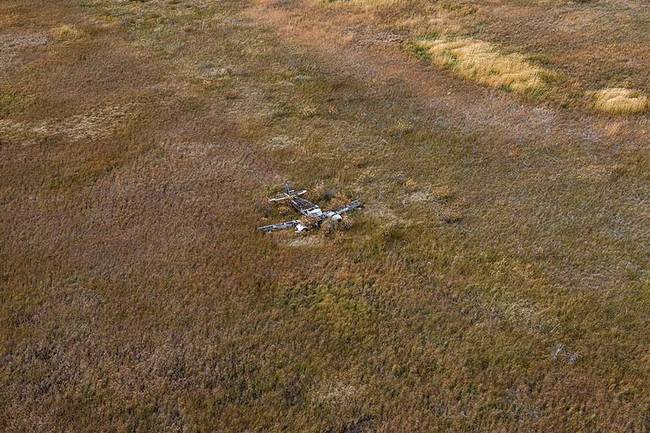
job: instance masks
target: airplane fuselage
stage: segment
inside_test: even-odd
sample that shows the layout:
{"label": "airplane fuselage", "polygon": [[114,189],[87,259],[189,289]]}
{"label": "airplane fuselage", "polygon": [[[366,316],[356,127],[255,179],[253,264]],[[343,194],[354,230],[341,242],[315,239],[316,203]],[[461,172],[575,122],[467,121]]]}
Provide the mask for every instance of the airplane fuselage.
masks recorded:
{"label": "airplane fuselage", "polygon": [[363,206],[360,201],[354,201],[347,205],[335,210],[323,211],[319,206],[299,196],[306,192],[305,190],[297,191],[286,187],[285,195],[279,197],[270,199],[271,201],[276,202],[288,200],[290,205],[298,212],[308,219],[304,222],[297,220],[289,221],[282,223],[259,227],[258,230],[268,232],[294,227],[298,233],[307,230],[311,227],[319,227],[323,220],[330,219],[336,222],[340,221],[342,218],[341,214],[357,209]]}

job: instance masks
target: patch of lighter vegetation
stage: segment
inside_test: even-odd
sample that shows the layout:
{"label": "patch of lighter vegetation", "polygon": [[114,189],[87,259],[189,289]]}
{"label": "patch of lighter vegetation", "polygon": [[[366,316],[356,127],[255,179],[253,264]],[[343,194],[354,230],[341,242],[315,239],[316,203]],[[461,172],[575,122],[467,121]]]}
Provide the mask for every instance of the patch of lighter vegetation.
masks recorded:
{"label": "patch of lighter vegetation", "polygon": [[136,104],[127,104],[122,106],[98,108],[86,113],[69,117],[58,121],[50,120],[33,123],[17,122],[7,119],[0,119],[0,133],[11,142],[16,142],[24,144],[31,144],[35,139],[58,135],[64,135],[75,141],[86,139],[94,139],[109,136],[122,124],[134,116],[132,107]]}
{"label": "patch of lighter vegetation", "polygon": [[344,404],[350,402],[358,393],[358,388],[352,385],[340,382],[325,382],[313,390],[312,395],[313,400],[322,403],[338,405]]}
{"label": "patch of lighter vegetation", "polygon": [[210,81],[217,81],[246,75],[248,71],[231,65],[215,64],[209,61],[205,61],[197,64],[193,63],[184,64],[181,68],[189,78],[195,78]]}
{"label": "patch of lighter vegetation", "polygon": [[433,200],[431,193],[427,191],[416,191],[407,195],[403,200],[404,204],[429,202]]}
{"label": "patch of lighter vegetation", "polygon": [[461,223],[464,219],[463,207],[466,201],[461,197],[457,197],[456,190],[448,185],[442,185],[440,186],[424,186],[418,187],[418,189],[407,194],[402,199],[402,204],[407,206],[412,205],[423,205],[427,207],[427,215],[432,216],[436,216],[441,223],[448,224]]}
{"label": "patch of lighter vegetation", "polygon": [[18,143],[29,144],[33,142],[34,136],[32,129],[30,126],[22,122],[16,122],[9,119],[0,119],[0,137],[1,135],[5,141],[12,143]]}
{"label": "patch of lighter vegetation", "polygon": [[47,135],[64,134],[76,141],[84,139],[91,139],[108,136],[132,116],[131,109],[134,104],[126,104],[128,105],[99,108],[90,111],[86,113],[69,117],[59,122],[44,122],[35,128],[35,131]]}
{"label": "patch of lighter vegetation", "polygon": [[578,167],[576,177],[581,180],[589,182],[599,182],[608,181],[614,177],[616,173],[622,171],[622,166],[618,165],[596,164],[592,164],[586,166]]}
{"label": "patch of lighter vegetation", "polygon": [[370,216],[384,223],[383,225],[395,223],[404,223],[407,221],[397,215],[394,211],[383,203],[379,201],[373,203],[373,206],[368,208],[366,212]]}
{"label": "patch of lighter vegetation", "polygon": [[508,302],[503,301],[498,303],[493,304],[493,308],[501,315],[504,320],[513,325],[533,331],[537,331],[543,333],[553,333],[559,326],[559,322],[554,319],[545,317],[545,314],[535,306],[527,301],[520,299]]}
{"label": "patch of lighter vegetation", "polygon": [[297,248],[314,247],[320,245],[322,242],[322,238],[317,236],[299,236],[287,240],[283,243],[290,247]]}
{"label": "patch of lighter vegetation", "polygon": [[591,93],[595,99],[594,108],[599,111],[615,114],[634,114],[646,112],[650,106],[647,96],[636,90],[624,88],[606,88]]}
{"label": "patch of lighter vegetation", "polygon": [[518,53],[506,54],[502,53],[496,45],[484,41],[467,38],[453,38],[441,37],[436,39],[427,38],[415,41],[413,45],[415,52],[429,58],[433,64],[448,69],[463,77],[485,85],[524,94],[536,94],[546,89],[554,75],[551,71],[534,65],[527,60],[526,56]]}
{"label": "patch of lighter vegetation", "polygon": [[19,52],[24,49],[33,49],[47,45],[49,40],[47,36],[43,34],[23,34],[9,33],[7,34],[0,35],[0,71],[8,68],[20,62]]}
{"label": "patch of lighter vegetation", "polygon": [[84,36],[84,32],[73,25],[68,24],[64,24],[59,26],[52,28],[50,32],[54,38],[58,41],[71,41],[79,39]]}
{"label": "patch of lighter vegetation", "polygon": [[361,7],[365,9],[372,9],[384,7],[391,6],[395,5],[402,0],[356,0],[352,1],[348,0],[330,0],[326,3],[328,7],[334,6],[343,7],[350,5]]}
{"label": "patch of lighter vegetation", "polygon": [[409,189],[414,189],[411,193],[405,196],[403,200],[402,200],[404,204],[430,202],[439,203],[445,203],[451,201],[456,197],[456,193],[455,189],[448,185],[428,186],[408,188],[408,182],[404,185]]}
{"label": "patch of lighter vegetation", "polygon": [[48,39],[46,35],[40,34],[20,34],[11,33],[0,35],[0,51],[8,51],[43,46],[48,43]]}
{"label": "patch of lighter vegetation", "polygon": [[268,147],[272,149],[284,149],[292,147],[296,145],[296,140],[289,137],[285,135],[279,135],[270,139],[269,144],[268,142]]}
{"label": "patch of lighter vegetation", "polygon": [[94,28],[99,29],[110,29],[119,27],[121,21],[117,18],[109,15],[105,15],[99,14],[87,18],[89,22]]}
{"label": "patch of lighter vegetation", "polygon": [[175,157],[179,157],[191,159],[209,159],[210,153],[219,146],[215,143],[207,142],[181,141],[172,141],[163,145],[168,152],[168,154]]}

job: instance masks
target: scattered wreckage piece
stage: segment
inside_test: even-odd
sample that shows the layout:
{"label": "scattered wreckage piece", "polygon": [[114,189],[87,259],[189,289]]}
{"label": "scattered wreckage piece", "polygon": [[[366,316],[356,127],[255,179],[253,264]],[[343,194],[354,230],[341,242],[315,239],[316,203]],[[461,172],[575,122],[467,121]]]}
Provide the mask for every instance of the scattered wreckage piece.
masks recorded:
{"label": "scattered wreckage piece", "polygon": [[286,202],[305,218],[302,220],[293,220],[275,224],[259,227],[258,230],[264,232],[271,232],[293,228],[298,232],[303,232],[310,229],[319,228],[324,221],[329,220],[336,222],[341,220],[343,214],[351,212],[357,209],[363,208],[363,204],[360,200],[355,200],[345,206],[332,210],[324,211],[317,205],[302,197],[307,191],[305,190],[295,190],[290,187],[289,184],[285,184],[285,189],[284,193],[277,197],[269,199],[272,202]]}
{"label": "scattered wreckage piece", "polygon": [[284,223],[273,224],[261,227],[257,227],[259,231],[268,232],[278,231],[292,228],[296,227],[301,224],[299,220],[291,220],[293,221],[282,222]]}

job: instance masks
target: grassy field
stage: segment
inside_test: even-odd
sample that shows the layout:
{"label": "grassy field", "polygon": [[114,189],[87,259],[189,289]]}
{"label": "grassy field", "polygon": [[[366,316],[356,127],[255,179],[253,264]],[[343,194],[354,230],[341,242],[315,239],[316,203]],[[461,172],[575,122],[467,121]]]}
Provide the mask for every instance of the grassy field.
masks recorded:
{"label": "grassy field", "polygon": [[[432,60],[468,78],[497,87],[504,87],[503,80],[494,79],[505,74],[494,59],[497,51],[501,60],[510,60],[507,70],[510,80],[525,71],[538,71],[550,79],[542,91],[528,93],[535,99],[554,102],[566,107],[616,113],[642,113],[648,110],[647,96],[650,90],[650,16],[644,3],[639,1],[609,0],[554,1],[538,0],[453,1],[395,0],[350,0],[331,3],[360,19],[359,24],[371,22],[373,27],[409,40],[417,45],[424,39],[435,39],[438,53]],[[623,88],[642,100],[603,105],[597,96],[603,92]],[[517,65],[526,64],[525,68],[512,65],[514,58]],[[470,73],[466,67],[468,63],[472,66]],[[518,91],[507,85],[506,90]]]}
{"label": "grassy field", "polygon": [[[319,2],[312,0],[60,0],[48,2],[4,0],[0,6],[0,428],[9,432],[383,432],[446,431],[649,432],[650,428],[650,119],[647,100],[650,90],[650,12],[641,1],[382,1]],[[309,189],[309,197],[326,207],[356,197],[367,203],[343,228],[300,236],[292,233],[260,234],[254,228],[295,216],[265,201],[287,180]]]}

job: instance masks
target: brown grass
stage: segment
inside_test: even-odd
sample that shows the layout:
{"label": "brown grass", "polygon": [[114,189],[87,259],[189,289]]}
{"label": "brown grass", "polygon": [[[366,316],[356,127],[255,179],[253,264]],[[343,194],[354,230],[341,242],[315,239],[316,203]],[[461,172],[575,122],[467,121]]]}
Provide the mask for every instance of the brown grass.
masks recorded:
{"label": "brown grass", "polygon": [[[439,66],[456,70],[460,75],[489,85],[511,90],[511,83],[525,92],[551,79],[553,86],[536,97],[541,100],[554,102],[564,107],[590,109],[595,105],[590,90],[613,81],[624,82],[627,86],[647,92],[650,66],[650,32],[648,11],[637,6],[633,7],[627,2],[607,1],[600,8],[591,2],[561,3],[500,1],[488,4],[469,0],[428,2],[423,0],[388,2],[363,0],[346,2],[321,3],[341,17],[353,18],[356,28],[375,35],[392,34],[419,44],[433,45],[435,55],[431,57]],[[431,44],[431,35],[445,35],[435,42]],[[469,60],[457,61],[455,52]],[[616,32],[602,31],[607,28],[616,28]]]}
{"label": "brown grass", "polygon": [[[56,2],[0,1],[1,40],[19,42],[0,46],[12,61],[0,67],[3,101],[0,137],[0,431],[339,432],[515,432],[642,432],[647,429],[650,379],[647,322],[650,302],[647,259],[650,169],[645,115],[616,118],[543,107],[440,74],[410,59],[397,42],[357,45],[348,32],[363,27],[342,8],[332,11],[302,3],[255,5],[246,2],[79,0]],[[294,218],[295,212],[266,203],[286,179],[309,189],[310,198],[327,208],[356,197],[367,204],[342,227],[300,238],[289,232],[265,237],[254,229],[261,223]],[[39,32],[72,22],[86,34],[74,43],[57,44]],[[454,10],[456,2],[443,2],[453,18],[481,13],[482,5]],[[500,34],[486,18],[486,32],[472,37],[496,43]],[[508,21],[523,2],[507,3],[494,9]],[[331,43],[343,28],[350,45]]]}

